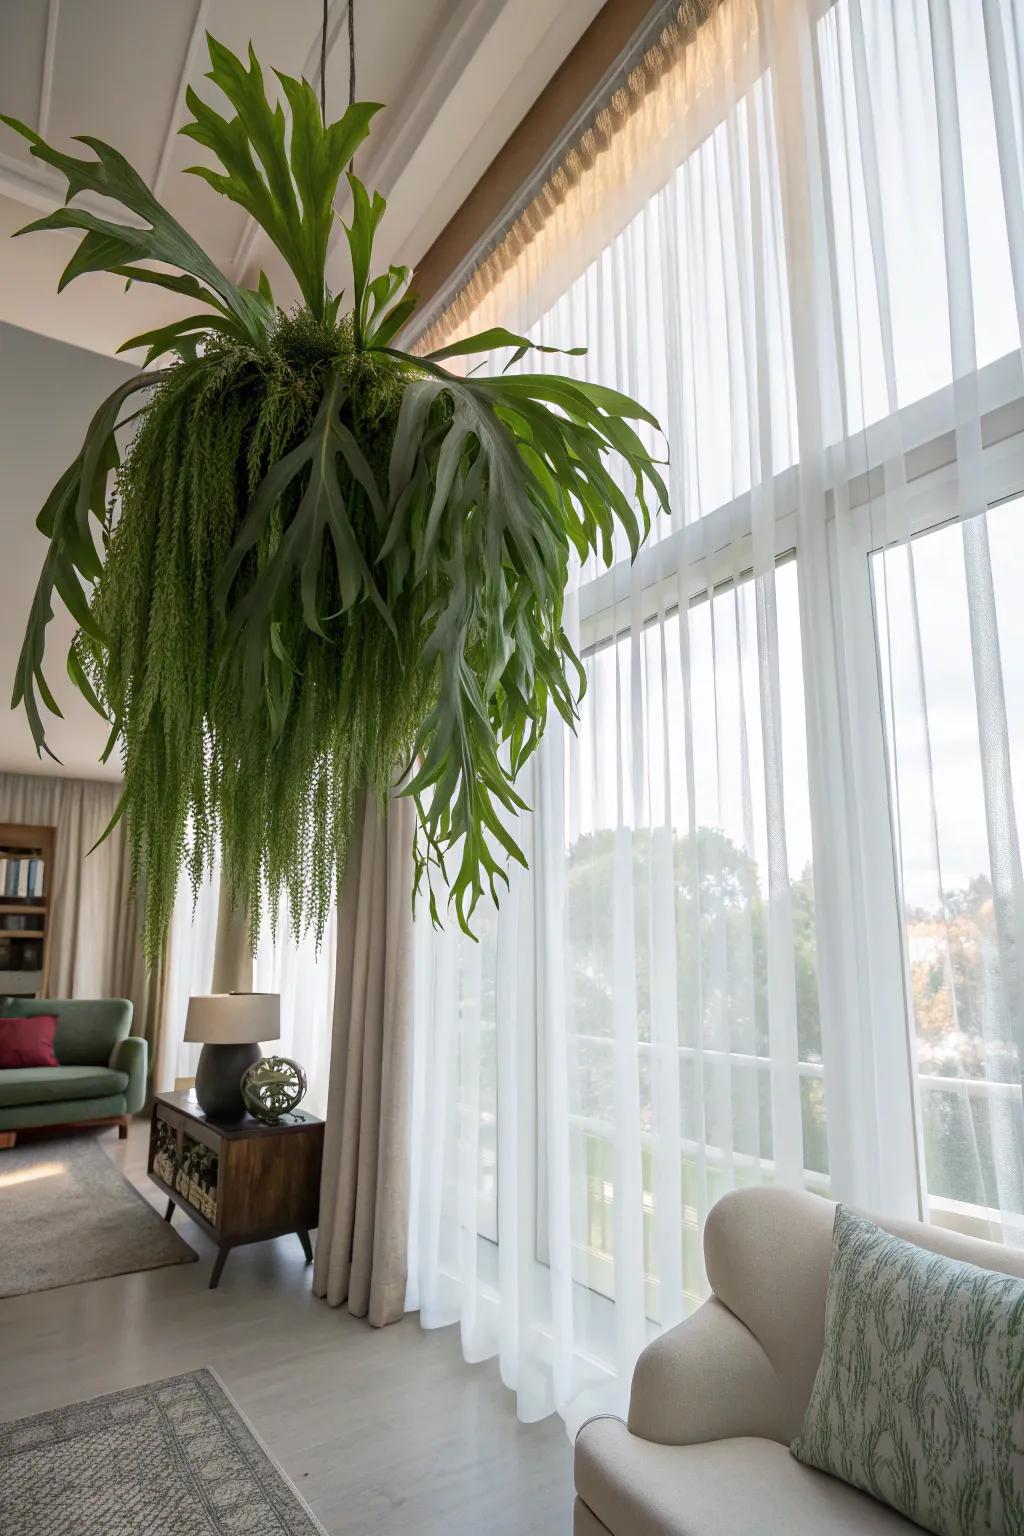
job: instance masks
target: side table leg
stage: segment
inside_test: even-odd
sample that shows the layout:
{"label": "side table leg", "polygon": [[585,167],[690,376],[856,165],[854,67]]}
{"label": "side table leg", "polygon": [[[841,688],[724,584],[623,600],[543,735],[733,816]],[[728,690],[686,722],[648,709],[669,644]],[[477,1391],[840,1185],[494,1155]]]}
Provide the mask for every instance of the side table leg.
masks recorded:
{"label": "side table leg", "polygon": [[297,1235],[302,1246],[307,1264],[313,1262],[313,1253],[310,1241],[308,1230],[304,1229],[297,1229]]}
{"label": "side table leg", "polygon": [[164,1218],[165,1222],[171,1223],[175,1207],[175,1203],[172,1199],[168,1199],[167,1206]]}
{"label": "side table leg", "polygon": [[211,1289],[217,1288],[226,1260],[230,1251],[230,1245],[225,1245],[220,1248],[214,1264],[208,1288]]}

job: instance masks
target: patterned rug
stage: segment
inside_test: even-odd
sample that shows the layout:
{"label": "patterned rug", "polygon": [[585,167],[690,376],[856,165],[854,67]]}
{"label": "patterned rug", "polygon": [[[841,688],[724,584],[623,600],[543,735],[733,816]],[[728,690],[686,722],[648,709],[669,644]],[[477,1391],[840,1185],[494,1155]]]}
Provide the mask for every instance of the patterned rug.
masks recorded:
{"label": "patterned rug", "polygon": [[327,1536],[291,1483],[279,1470],[215,1376],[203,1369],[0,1425],[0,1530],[7,1536],[229,1536]]}
{"label": "patterned rug", "polygon": [[194,1261],[198,1255],[120,1173],[92,1134],[47,1138],[0,1152],[0,1297],[36,1292],[103,1277]]}

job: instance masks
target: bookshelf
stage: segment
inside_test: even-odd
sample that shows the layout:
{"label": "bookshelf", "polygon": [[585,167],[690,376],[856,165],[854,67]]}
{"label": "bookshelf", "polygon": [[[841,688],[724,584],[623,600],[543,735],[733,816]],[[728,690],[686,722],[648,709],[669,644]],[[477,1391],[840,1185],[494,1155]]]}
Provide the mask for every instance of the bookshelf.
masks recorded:
{"label": "bookshelf", "polygon": [[0,822],[0,995],[39,997],[47,995],[50,956],[51,912],[55,847],[55,828]]}

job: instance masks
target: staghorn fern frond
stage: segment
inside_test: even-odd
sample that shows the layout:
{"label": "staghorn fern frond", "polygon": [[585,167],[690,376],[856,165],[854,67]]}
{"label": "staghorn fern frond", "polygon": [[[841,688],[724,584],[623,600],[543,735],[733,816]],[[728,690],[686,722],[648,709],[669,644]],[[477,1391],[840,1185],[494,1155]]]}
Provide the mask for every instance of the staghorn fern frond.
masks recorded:
{"label": "staghorn fern frond", "polygon": [[189,87],[185,99],[194,117],[180,132],[213,151],[225,169],[222,174],[199,165],[188,169],[250,213],[278,248],[294,275],[312,316],[323,322],[328,301],[325,280],[326,259],[333,218],[333,200],[342,171],[366,136],[379,103],[354,103],[339,121],[325,126],[314,91],[308,82],[277,73],[291,111],[290,139],[282,106],[270,107],[265,92],[261,68],[250,43],[248,69],[225,47],[209,36],[208,43],[212,67],[209,75],[238,114],[232,120],[222,117]]}
{"label": "staghorn fern frond", "polygon": [[[258,919],[263,894],[285,892],[296,930],[312,923],[319,937],[342,875],[357,804],[367,790],[386,797],[401,777],[417,808],[416,888],[426,879],[432,915],[439,920],[430,871],[443,875],[457,920],[468,932],[479,898],[507,881],[507,860],[525,861],[511,829],[524,804],[515,780],[540,739],[551,707],[572,725],[586,680],[561,624],[571,554],[611,560],[617,525],[635,554],[667,492],[640,430],[659,430],[648,411],[614,390],[545,373],[458,377],[443,366],[447,359],[508,349],[518,363],[534,344],[498,328],[418,359],[392,346],[415,307],[406,267],[371,277],[373,237],[386,205],[350,174],[352,306],[344,315],[326,274],[335,193],[345,168],[378,107],[361,103],[326,125],[309,83],[278,75],[288,110],[270,105],[254,53],[245,64],[210,38],[211,77],[235,112],[225,117],[189,92],[194,119],[182,131],[214,152],[223,170],[192,170],[254,216],[289,264],[304,301],[290,316],[277,307],[264,276],[255,291],[233,284],[155,199],[122,155],[91,138],[92,162],[61,154],[11,118],[37,155],[68,177],[68,204],[79,191],[99,192],[133,216],[126,224],[68,206],[29,226],[84,231],[60,284],[97,270],[172,289],[206,308],[124,344],[147,348],[145,368],[99,407],[77,459],[51,493],[37,524],[50,541],[18,665],[13,704],[24,706],[38,751],[47,750],[42,710],[57,711],[42,665],[55,593],[80,625],[68,664],[73,682],[110,724],[109,752],[119,741],[132,871],[144,898],[146,955],[160,951],[183,865],[197,884],[219,853],[232,891]],[[135,429],[122,464],[116,434],[129,420]],[[630,496],[608,465],[625,464]]]}

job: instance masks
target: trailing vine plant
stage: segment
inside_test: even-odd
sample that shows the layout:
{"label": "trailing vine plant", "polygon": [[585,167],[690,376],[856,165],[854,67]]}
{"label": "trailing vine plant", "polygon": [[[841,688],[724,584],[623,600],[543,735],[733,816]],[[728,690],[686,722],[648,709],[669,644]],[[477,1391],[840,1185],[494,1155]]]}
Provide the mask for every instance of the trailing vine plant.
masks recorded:
{"label": "trailing vine plant", "polygon": [[[126,341],[122,350],[145,347],[145,366],[98,406],[78,456],[53,488],[37,521],[49,541],[16,673],[12,707],[23,706],[39,753],[47,748],[42,710],[60,714],[42,668],[55,595],[79,625],[67,662],[72,681],[110,726],[106,756],[120,748],[132,873],[144,905],[144,950],[153,960],[164,938],[183,866],[198,883],[219,854],[235,902],[246,902],[256,929],[263,891],[287,893],[294,928],[322,930],[345,864],[356,809],[367,790],[383,798],[401,778],[417,809],[416,877],[439,921],[430,872],[443,876],[457,920],[468,932],[476,903],[507,879],[507,860],[526,861],[510,829],[524,804],[515,782],[553,707],[572,724],[586,678],[562,626],[570,554],[611,559],[617,524],[635,554],[667,492],[635,422],[657,430],[654,416],[617,391],[546,373],[456,376],[445,361],[507,348],[519,363],[532,343],[498,328],[418,358],[393,345],[416,305],[403,266],[371,277],[371,249],[386,204],[350,173],[351,307],[326,277],[338,183],[379,107],[358,102],[329,124],[308,81],[277,75],[287,108],[270,104],[254,52],[246,63],[210,37],[211,75],[233,111],[223,116],[190,89],[184,134],[210,150],[222,169],[190,169],[252,215],[287,261],[303,303],[285,314],[262,273],[255,291],[228,279],[110,144],[84,136],[88,159],[59,152],[17,119],[4,118],[68,184],[67,204],[23,229],[82,232],[59,286],[96,270],[169,289],[199,304],[198,312]],[[129,211],[127,223],[72,204],[77,193],[97,194]],[[129,422],[134,429],[122,459],[117,433]]]}

